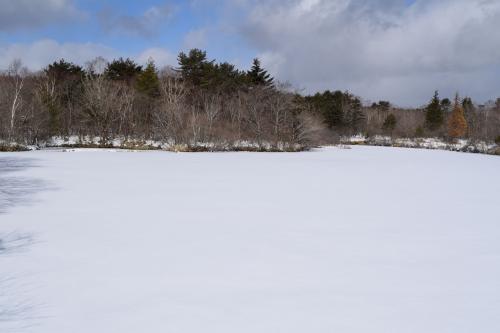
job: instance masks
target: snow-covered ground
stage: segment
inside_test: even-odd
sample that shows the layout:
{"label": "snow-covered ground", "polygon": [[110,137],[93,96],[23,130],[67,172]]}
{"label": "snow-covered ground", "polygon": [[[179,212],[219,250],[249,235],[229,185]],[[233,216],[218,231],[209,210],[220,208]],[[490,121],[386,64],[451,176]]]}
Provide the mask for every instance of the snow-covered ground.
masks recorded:
{"label": "snow-covered ground", "polygon": [[0,213],[0,330],[44,333],[133,332],[211,333],[339,332],[500,333],[500,157],[414,149],[355,147],[348,150],[333,148],[294,154],[224,153],[181,154],[158,152],[75,151],[71,152],[43,151],[0,155],[0,184],[5,185]]}

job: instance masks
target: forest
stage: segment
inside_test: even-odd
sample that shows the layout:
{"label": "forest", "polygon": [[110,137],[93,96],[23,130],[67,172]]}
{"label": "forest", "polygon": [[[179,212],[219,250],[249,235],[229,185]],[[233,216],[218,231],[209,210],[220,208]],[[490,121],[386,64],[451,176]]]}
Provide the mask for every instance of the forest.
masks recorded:
{"label": "forest", "polygon": [[382,135],[394,138],[436,137],[451,142],[459,138],[500,144],[500,99],[478,106],[468,97],[441,98],[436,91],[427,105],[417,108],[399,108],[388,101],[368,102],[346,91],[326,91],[307,96],[288,84],[277,82],[256,58],[250,70],[244,72],[228,62],[219,63],[208,58],[205,50],[193,49],[186,53],[178,54],[178,67],[157,68],[152,58],[144,67],[129,58],[119,58],[109,62],[100,57],[90,61],[83,67],[62,59],[37,72],[29,72],[17,59],[0,76],[0,144],[4,150],[25,145],[46,145],[52,138],[75,136],[82,138],[98,138],[97,146],[105,147],[118,138],[124,143],[154,141],[187,151],[214,150],[297,151],[324,144],[338,143],[341,137],[363,134],[368,137]]}

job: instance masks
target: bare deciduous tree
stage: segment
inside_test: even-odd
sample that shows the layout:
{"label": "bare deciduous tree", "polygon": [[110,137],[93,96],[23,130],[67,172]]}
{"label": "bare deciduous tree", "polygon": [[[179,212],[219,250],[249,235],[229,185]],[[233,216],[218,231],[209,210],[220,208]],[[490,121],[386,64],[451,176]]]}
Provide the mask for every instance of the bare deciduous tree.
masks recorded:
{"label": "bare deciduous tree", "polygon": [[268,112],[267,108],[268,90],[260,87],[255,87],[247,93],[243,95],[243,105],[245,109],[245,119],[248,125],[249,130],[259,146],[261,148],[265,138]]}
{"label": "bare deciduous tree", "polygon": [[21,95],[24,85],[24,80],[27,73],[27,69],[23,68],[21,60],[17,59],[11,63],[7,72],[7,78],[9,83],[9,87],[8,96],[10,103],[10,110],[9,129],[8,140],[12,142],[13,138],[15,129],[16,116],[18,112],[22,105],[23,100]]}
{"label": "bare deciduous tree", "polygon": [[82,102],[87,120],[90,126],[92,126],[99,135],[101,142],[106,143],[115,134],[121,134],[120,129],[131,110],[133,98],[133,91],[125,85],[108,80],[102,75],[91,75],[84,80],[83,85],[83,89]]}
{"label": "bare deciduous tree", "polygon": [[165,140],[172,140],[174,144],[178,144],[184,142],[184,133],[186,126],[187,117],[186,110],[187,106],[185,102],[187,91],[185,86],[179,79],[172,75],[166,75],[161,78],[160,85],[161,99],[155,114],[157,128],[162,139]]}
{"label": "bare deciduous tree", "polygon": [[210,93],[202,92],[201,97],[202,103],[202,107],[206,124],[206,130],[205,137],[208,142],[214,140],[213,133],[214,124],[218,117],[221,112],[221,98],[219,94],[215,93]]}

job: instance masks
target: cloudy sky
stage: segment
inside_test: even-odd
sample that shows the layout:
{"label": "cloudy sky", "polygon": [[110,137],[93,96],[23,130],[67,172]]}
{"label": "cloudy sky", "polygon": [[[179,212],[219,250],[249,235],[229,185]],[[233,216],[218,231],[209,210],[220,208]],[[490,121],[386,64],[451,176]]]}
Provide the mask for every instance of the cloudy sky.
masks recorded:
{"label": "cloudy sky", "polygon": [[327,89],[349,90],[367,100],[390,100],[402,106],[417,106],[426,102],[437,88],[443,95],[450,96],[457,91],[464,95],[470,95],[478,102],[483,102],[500,96],[500,0],[141,0],[0,0],[0,68],[5,69],[13,58],[21,58],[26,66],[34,70],[60,58],[83,64],[96,56],[112,59],[119,56],[131,57],[142,63],[152,56],[159,65],[175,65],[177,52],[195,47],[206,49],[211,58],[233,62],[243,69],[247,69],[253,57],[258,56],[278,79],[289,82],[306,93]]}

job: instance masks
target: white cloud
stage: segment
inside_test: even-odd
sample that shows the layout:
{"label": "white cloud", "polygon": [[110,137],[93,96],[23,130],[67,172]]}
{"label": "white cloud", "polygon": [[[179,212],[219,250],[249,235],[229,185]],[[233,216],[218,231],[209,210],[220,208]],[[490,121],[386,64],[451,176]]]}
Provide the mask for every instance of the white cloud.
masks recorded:
{"label": "white cloud", "polygon": [[[241,27],[241,35],[262,54],[262,60],[280,79],[287,80],[311,91],[317,89],[348,89],[370,99],[386,98],[403,105],[424,103],[435,89],[442,89],[447,95],[458,89],[465,94],[474,94],[478,100],[492,98],[500,94],[500,55],[500,1],[488,0],[419,0],[410,7],[402,0],[247,0],[244,9],[249,11],[245,22]],[[496,73],[497,79],[493,79],[491,73]]]}
{"label": "white cloud", "polygon": [[151,48],[144,51],[135,58],[140,64],[146,64],[149,59],[153,59],[157,67],[160,68],[166,66],[173,66],[177,63],[176,56],[169,51],[163,48]]}
{"label": "white cloud", "polygon": [[111,48],[100,44],[88,43],[59,43],[53,40],[47,39],[28,43],[19,43],[6,46],[0,46],[0,68],[6,69],[12,60],[17,58],[22,60],[25,66],[32,70],[38,70],[55,61],[63,58],[68,61],[83,65],[88,61],[100,56],[110,59],[116,56],[117,52]]}
{"label": "white cloud", "polygon": [[21,29],[38,28],[50,24],[63,22],[80,18],[84,15],[75,6],[73,0],[0,0],[0,31],[12,31]]}
{"label": "white cloud", "polygon": [[53,62],[62,59],[84,66],[89,61],[101,56],[108,61],[120,57],[129,57],[136,60],[139,64],[145,64],[151,58],[155,61],[156,65],[160,68],[164,66],[176,64],[176,56],[166,49],[162,48],[149,48],[138,54],[124,54],[115,49],[106,46],[101,44],[89,43],[60,43],[56,41],[48,39],[44,39],[30,43],[20,43],[4,46],[0,46],[0,69],[7,69],[10,63],[15,59],[21,59],[24,66],[31,70],[36,71],[41,69]]}

